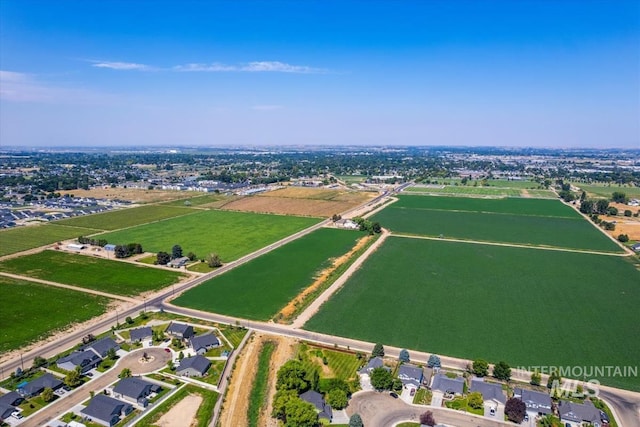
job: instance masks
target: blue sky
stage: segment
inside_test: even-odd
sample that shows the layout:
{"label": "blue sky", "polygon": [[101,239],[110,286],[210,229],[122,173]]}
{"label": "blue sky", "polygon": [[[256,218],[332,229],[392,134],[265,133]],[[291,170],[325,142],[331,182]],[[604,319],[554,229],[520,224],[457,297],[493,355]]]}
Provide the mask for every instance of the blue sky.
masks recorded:
{"label": "blue sky", "polygon": [[579,0],[495,1],[332,1],[58,1],[0,0],[0,146],[208,145],[343,144],[372,145],[473,145],[606,148],[613,147],[640,148],[640,2]]}

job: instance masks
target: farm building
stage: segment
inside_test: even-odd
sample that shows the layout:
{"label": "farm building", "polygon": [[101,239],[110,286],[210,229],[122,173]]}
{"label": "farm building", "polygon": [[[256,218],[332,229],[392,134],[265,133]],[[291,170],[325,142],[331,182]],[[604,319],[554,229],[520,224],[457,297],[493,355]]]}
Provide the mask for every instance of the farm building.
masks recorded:
{"label": "farm building", "polygon": [[167,267],[178,268],[185,266],[189,261],[189,258],[187,257],[182,257],[171,260],[168,264],[167,262]]}

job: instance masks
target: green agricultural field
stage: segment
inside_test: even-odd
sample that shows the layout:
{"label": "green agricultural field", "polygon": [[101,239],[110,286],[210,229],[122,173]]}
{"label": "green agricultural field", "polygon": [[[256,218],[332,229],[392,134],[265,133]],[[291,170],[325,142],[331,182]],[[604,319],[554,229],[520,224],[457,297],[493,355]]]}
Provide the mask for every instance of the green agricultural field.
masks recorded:
{"label": "green agricultural field", "polygon": [[32,226],[13,228],[0,231],[0,256],[2,256],[27,250],[54,243],[59,241],[77,237],[80,235],[94,233],[99,230],[77,227],[65,226],[52,223]]}
{"label": "green agricultural field", "polygon": [[[640,301],[640,273],[630,258],[611,256],[390,237],[304,327],[309,330],[468,359],[484,358],[492,362],[504,360],[514,366],[552,365],[557,366],[636,366],[640,347],[640,324],[637,311]],[[604,384],[640,390],[637,378],[608,377],[599,379]]]}
{"label": "green agricultural field", "polygon": [[[108,298],[91,295],[66,289],[52,287],[35,283],[0,276],[0,307],[2,307],[2,326],[0,330],[0,354],[9,351],[24,347],[30,343],[44,338],[75,323],[82,322],[104,313],[110,301]],[[9,325],[20,325],[20,327],[9,327]]]}
{"label": "green agricultural field", "polygon": [[174,206],[183,207],[187,206],[198,207],[221,201],[226,199],[230,199],[229,197],[221,194],[208,194],[204,195],[196,196],[189,198],[183,199],[162,203],[162,205],[167,206]]}
{"label": "green agricultural field", "polygon": [[[196,210],[171,206],[152,205],[116,210],[107,212],[61,220],[55,223],[58,224],[80,227],[84,227],[107,231],[120,229],[163,220],[196,212]],[[126,243],[132,242],[130,239]]]}
{"label": "green agricultural field", "polygon": [[257,320],[267,320],[271,318],[302,290],[312,284],[314,275],[329,265],[329,259],[345,254],[355,245],[357,239],[363,235],[359,232],[322,228],[215,278],[187,291],[173,302],[178,305],[201,310]]}
{"label": "green agricultural field", "polygon": [[422,209],[456,211],[479,212],[536,216],[544,216],[568,218],[582,218],[580,214],[558,200],[546,200],[519,198],[486,199],[478,198],[426,196],[399,196],[398,202],[391,204],[388,208],[399,208]]}
{"label": "green agricultural field", "polygon": [[114,294],[130,296],[149,291],[157,290],[177,282],[183,277],[181,273],[136,265],[128,263],[63,252],[57,252],[50,249],[42,252],[6,260],[0,263],[0,270],[12,273],[101,291]]}
{"label": "green agricultural field", "polygon": [[590,198],[603,198],[610,199],[613,192],[624,192],[628,198],[633,198],[640,199],[640,187],[633,187],[624,185],[612,184],[585,184],[577,182],[572,182],[573,185],[587,192]]}
{"label": "green agricultural field", "polygon": [[[155,223],[143,225],[125,230],[108,233],[98,236],[116,244],[125,244],[131,242],[140,242],[145,250],[152,252],[165,251],[170,253],[172,246],[179,243],[185,253],[192,252],[203,258],[210,253],[215,252],[219,254],[224,262],[230,262],[287,236],[317,223],[318,219],[300,217],[211,210],[194,210],[196,213]],[[170,209],[187,209],[164,207]]]}
{"label": "green agricultural field", "polygon": [[610,252],[623,252],[618,245],[599,231],[587,221],[582,218],[573,218],[550,217],[451,211],[419,209],[401,209],[390,207],[376,214],[373,218],[398,235],[403,233],[448,238],[529,245],[558,247],[571,249]]}
{"label": "green agricultural field", "polygon": [[513,197],[521,197],[521,191],[517,189],[484,187],[462,186],[446,186],[443,188],[418,186],[406,188],[404,191],[411,193],[438,194],[447,195],[445,194],[458,195],[462,194],[469,195],[497,196],[506,197],[508,196]]}

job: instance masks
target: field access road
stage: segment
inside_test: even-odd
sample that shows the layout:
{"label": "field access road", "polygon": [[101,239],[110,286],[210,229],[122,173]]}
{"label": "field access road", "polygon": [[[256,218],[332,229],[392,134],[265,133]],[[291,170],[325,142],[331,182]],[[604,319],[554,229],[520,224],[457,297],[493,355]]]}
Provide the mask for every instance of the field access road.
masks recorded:
{"label": "field access road", "polygon": [[[294,328],[290,325],[283,325],[270,322],[259,322],[195,310],[164,303],[160,306],[168,312],[220,323],[231,324],[237,324],[259,332],[290,337],[331,347],[336,346],[366,353],[371,353],[375,343],[328,335]],[[640,393],[601,385],[598,389],[600,398],[606,401],[612,410],[621,427],[633,427],[640,426]],[[445,356],[439,356],[443,367],[465,371],[473,361]],[[411,350],[411,360],[418,363],[426,364],[431,353],[422,352]],[[514,369],[512,373],[512,379],[524,382],[529,382],[531,373]],[[385,355],[392,358],[398,358],[401,348],[385,346]],[[547,375],[542,375],[543,384],[548,379]]]}
{"label": "field access road", "polygon": [[[50,405],[28,417],[19,425],[22,427],[39,427],[44,426],[48,422],[63,415],[68,412],[75,406],[88,399],[90,395],[90,391],[100,391],[118,379],[118,376],[123,369],[129,368],[133,375],[138,375],[152,372],[165,367],[170,359],[171,355],[160,348],[148,348],[136,350],[122,357],[116,363],[111,369],[58,399],[55,404]],[[141,364],[140,360],[145,352],[153,359]]]}
{"label": "field access road", "polygon": [[493,427],[514,426],[513,423],[501,421],[451,409],[408,404],[400,399],[391,397],[388,392],[363,391],[355,393],[350,400],[347,409],[347,415],[358,413],[367,427],[388,427],[400,422],[419,422],[419,416],[428,410],[432,412],[437,423],[461,427]]}

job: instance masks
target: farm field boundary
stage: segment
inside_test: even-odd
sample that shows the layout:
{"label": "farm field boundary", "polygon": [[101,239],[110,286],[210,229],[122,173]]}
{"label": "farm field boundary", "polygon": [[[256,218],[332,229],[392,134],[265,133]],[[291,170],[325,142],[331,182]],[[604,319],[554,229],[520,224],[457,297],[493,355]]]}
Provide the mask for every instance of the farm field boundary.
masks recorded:
{"label": "farm field boundary", "polygon": [[100,230],[96,229],[62,225],[55,223],[48,223],[44,224],[28,226],[8,229],[0,231],[0,256],[4,256],[25,251],[54,243],[81,235],[99,232]]}
{"label": "farm field boundary", "polygon": [[[303,327],[307,330],[468,359],[483,358],[492,362],[504,360],[513,366],[635,366],[640,349],[640,325],[637,321],[637,307],[640,302],[640,272],[631,258],[494,246],[432,240],[399,238],[391,236],[348,281]],[[638,390],[637,378],[608,377],[598,379],[604,384]]]}
{"label": "farm field boundary", "polygon": [[330,265],[331,258],[340,256],[346,253],[356,244],[356,240],[362,236],[361,232],[322,228],[270,252],[187,291],[171,303],[189,308],[257,320],[267,320],[273,317],[293,298],[312,283],[316,274]]}

